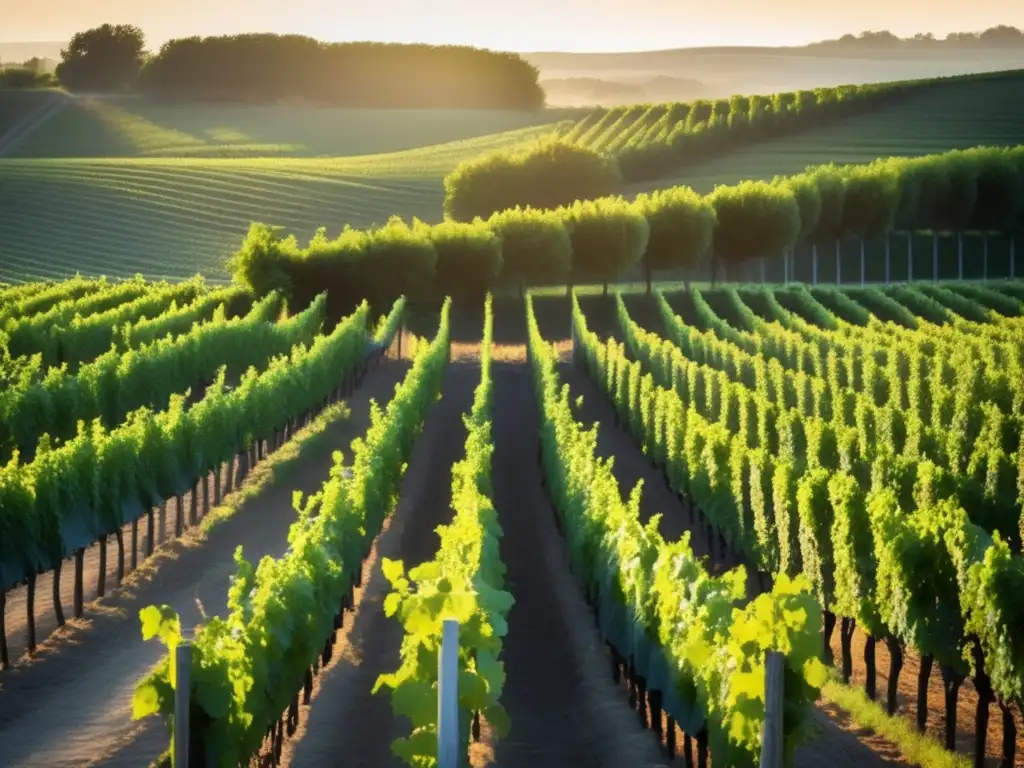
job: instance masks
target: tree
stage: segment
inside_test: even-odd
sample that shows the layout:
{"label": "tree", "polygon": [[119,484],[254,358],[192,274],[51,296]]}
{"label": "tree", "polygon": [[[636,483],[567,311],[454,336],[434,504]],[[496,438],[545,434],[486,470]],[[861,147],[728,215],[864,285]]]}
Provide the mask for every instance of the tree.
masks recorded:
{"label": "tree", "polygon": [[606,294],[609,281],[614,279],[624,270],[636,264],[646,249],[649,235],[648,223],[640,211],[634,206],[621,198],[606,197],[590,201],[578,201],[570,207],[559,209],[569,231],[573,249],[572,274],[575,279],[597,279],[602,281]]}
{"label": "tree", "polygon": [[678,187],[638,196],[634,203],[647,219],[650,233],[644,258],[649,291],[652,270],[698,266],[705,258],[712,243],[716,221],[714,208],[702,197],[688,187]]}
{"label": "tree", "polygon": [[793,191],[787,187],[761,182],[747,181],[735,186],[719,186],[708,197],[716,212],[718,221],[714,246],[715,255],[729,265],[739,266],[753,259],[791,247],[800,233],[800,209]]}
{"label": "tree", "polygon": [[56,74],[61,83],[73,90],[95,90],[99,91],[122,90],[134,85],[143,63],[145,40],[142,30],[135,25],[105,25],[75,34],[66,49],[61,51],[61,60],[57,67]]}
{"label": "tree", "polygon": [[[860,242],[860,280],[864,284],[866,272],[865,238],[870,236],[887,235],[891,231],[896,216],[899,199],[899,180],[900,162],[883,160],[864,166],[853,166],[846,169],[844,174],[845,190],[842,214],[842,228],[844,232],[857,236]],[[889,250],[886,249],[886,274],[888,282],[889,270]]]}
{"label": "tree", "polygon": [[464,223],[448,220],[433,226],[414,219],[414,231],[421,233],[433,244],[436,252],[436,285],[440,296],[455,296],[482,297],[501,271],[503,263],[500,237],[478,218],[473,223]]}
{"label": "tree", "polygon": [[504,264],[501,275],[503,281],[514,282],[520,285],[556,284],[562,282],[568,277],[572,263],[572,240],[559,212],[517,208],[495,213],[488,221],[488,225],[501,239]]}

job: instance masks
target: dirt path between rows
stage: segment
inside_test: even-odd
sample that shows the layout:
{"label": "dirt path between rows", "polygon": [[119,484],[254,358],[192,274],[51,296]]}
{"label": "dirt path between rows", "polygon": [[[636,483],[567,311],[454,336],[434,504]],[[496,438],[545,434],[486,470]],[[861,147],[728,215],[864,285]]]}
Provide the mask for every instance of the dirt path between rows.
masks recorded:
{"label": "dirt path between rows", "polygon": [[371,693],[378,676],[398,669],[403,630],[396,617],[386,617],[381,604],[391,589],[381,570],[382,558],[401,559],[408,569],[432,558],[438,549],[437,526],[451,522],[451,467],[463,457],[466,432],[461,418],[469,411],[480,375],[478,357],[451,361],[444,376],[441,400],[431,407],[402,484],[397,508],[376,544],[373,556],[364,567],[364,588],[357,593],[356,611],[346,619],[347,633],[340,635],[332,665],[319,677],[311,705],[300,712],[300,729],[286,745],[282,765],[319,767],[343,763],[348,767],[397,768],[403,764],[390,753],[392,740],[409,734],[408,722],[392,714],[389,692]]}
{"label": "dirt path between rows", "polygon": [[542,768],[571,765],[639,767],[667,765],[654,739],[642,730],[639,720],[611,679],[609,661],[580,588],[571,573],[562,539],[556,527],[553,510],[543,488],[537,460],[539,421],[528,366],[524,363],[495,366],[494,431],[494,499],[504,533],[500,551],[508,570],[508,587],[517,601],[511,611],[504,653],[507,680],[502,699],[512,722],[510,735],[497,743],[495,754],[498,766]]}
{"label": "dirt path between rows", "polygon": [[294,519],[292,490],[318,491],[333,464],[332,451],[341,450],[348,454],[350,442],[368,429],[370,397],[386,404],[409,364],[387,360],[369,376],[348,401],[352,415],[331,425],[317,442],[262,493],[246,501],[233,516],[212,529],[201,545],[188,536],[170,544],[172,562],[165,561],[144,578],[89,607],[87,625],[72,629],[52,651],[0,677],[0,766],[144,766],[168,746],[166,730],[157,718],[134,724],[131,719],[131,700],[135,684],[161,656],[162,645],[142,642],[137,611],[150,604],[168,604],[179,612],[186,628],[201,621],[200,603],[208,616],[224,613],[230,576],[234,573],[233,552],[239,544],[253,563],[266,554],[280,556],[287,548],[287,530]]}
{"label": "dirt path between rows", "polygon": [[[681,530],[691,530],[691,543],[698,556],[707,553],[700,530],[688,525],[689,517],[680,498],[666,488],[662,471],[653,468],[626,430],[615,426],[613,409],[607,399],[590,380],[586,371],[566,363],[559,372],[563,381],[570,384],[573,399],[583,395],[582,408],[578,409],[577,418],[588,424],[599,422],[599,455],[614,457],[614,469],[622,494],[626,496],[640,479],[644,480],[644,499],[642,514],[646,518],[655,511],[664,513],[660,530],[668,539],[677,538]],[[908,765],[894,744],[874,734],[858,728],[837,708],[817,706],[814,713],[815,724],[821,730],[817,738],[797,749],[795,765],[799,768],[813,768],[827,764],[833,767],[852,766]],[[754,575],[748,569],[748,592],[752,587],[750,577]]]}

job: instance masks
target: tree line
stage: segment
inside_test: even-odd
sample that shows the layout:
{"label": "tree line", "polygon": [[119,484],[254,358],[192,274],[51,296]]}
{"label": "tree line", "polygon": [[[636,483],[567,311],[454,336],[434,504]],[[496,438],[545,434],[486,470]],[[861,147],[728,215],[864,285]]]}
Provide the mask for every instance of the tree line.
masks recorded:
{"label": "tree line", "polygon": [[385,301],[400,295],[426,299],[446,295],[479,295],[495,285],[524,285],[611,281],[642,262],[650,282],[652,271],[705,266],[739,270],[762,257],[788,252],[799,243],[828,244],[850,236],[863,238],[899,230],[966,231],[1006,231],[1024,227],[1024,148],[979,148],[917,158],[887,158],[863,165],[810,167],[803,174],[719,187],[704,197],[684,186],[641,195],[631,202],[619,196],[602,197],[546,210],[516,207],[464,222],[449,219],[436,225],[393,217],[386,225],[365,230],[346,229],[334,240],[322,228],[305,248],[278,229],[255,222],[230,264],[236,279],[260,295],[277,288],[304,302],[327,288],[331,301],[343,309],[360,300]]}
{"label": "tree line", "polygon": [[22,62],[0,62],[0,88],[24,89],[49,87],[55,84],[54,70],[56,62],[50,59],[36,57],[32,57]]}
{"label": "tree line", "polygon": [[544,107],[544,93],[538,82],[538,70],[518,55],[469,47],[370,43],[328,43],[297,35],[257,34],[181,38],[168,41],[154,54],[146,53],[144,32],[134,25],[105,25],[76,34],[62,53],[56,74],[61,83],[72,90],[137,91],[163,98],[194,101],[307,103],[336,106],[361,107],[538,109]]}
{"label": "tree line", "polygon": [[846,34],[837,39],[821,41],[807,45],[809,49],[835,48],[846,49],[881,48],[912,49],[916,50],[923,49],[965,47],[979,47],[992,48],[1024,46],[1024,31],[1013,26],[1005,25],[998,25],[979,32],[951,32],[941,39],[932,33],[918,33],[910,37],[902,38],[889,31],[863,31],[858,35]]}

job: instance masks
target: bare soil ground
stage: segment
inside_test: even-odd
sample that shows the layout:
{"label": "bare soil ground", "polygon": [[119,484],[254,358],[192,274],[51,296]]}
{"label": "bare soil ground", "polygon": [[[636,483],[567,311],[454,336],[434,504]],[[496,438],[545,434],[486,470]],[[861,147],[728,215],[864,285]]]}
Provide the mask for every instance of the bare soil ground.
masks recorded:
{"label": "bare soil ground", "polygon": [[379,674],[397,671],[403,631],[397,619],[386,617],[381,604],[391,589],[380,568],[382,558],[401,559],[409,569],[433,557],[439,544],[436,527],[451,521],[451,467],[463,457],[466,432],[461,418],[472,406],[473,391],[479,382],[480,368],[469,353],[449,364],[443,383],[441,400],[432,407],[403,481],[396,510],[377,542],[374,554],[364,568],[364,587],[357,596],[357,606],[342,642],[335,649],[335,662],[320,676],[312,704],[299,715],[304,724],[286,746],[282,764],[294,766],[338,765],[340,755],[345,765],[381,768],[402,765],[389,751],[393,739],[408,734],[408,723],[393,715],[388,692],[371,693]]}
{"label": "bare soil ground", "polygon": [[[83,603],[89,603],[99,597],[99,581],[102,547],[106,545],[105,593],[118,587],[118,554],[115,536],[110,536],[106,542],[99,542],[85,549],[83,564]],[[12,665],[25,661],[23,657],[28,652],[28,586],[22,585],[6,593],[5,622],[9,651]],[[56,574],[50,572],[38,576],[35,588],[34,608],[36,643],[43,643],[59,626],[54,608],[53,582]],[[192,495],[190,490],[182,496],[182,510],[178,509],[178,502],[172,499],[162,510],[154,507],[154,549],[176,538],[177,515],[182,515],[187,529]],[[65,619],[76,622],[73,616],[74,581],[74,557],[64,561],[60,578],[60,602]],[[146,552],[147,522],[144,515],[138,522],[136,557],[137,567],[145,567]],[[127,523],[122,529],[124,552],[124,572],[126,577],[132,573],[132,525]],[[226,465],[221,469],[221,488],[225,490],[229,471],[237,475],[241,462],[236,458],[230,471]],[[208,504],[213,505],[216,473],[212,472],[208,479]],[[200,515],[204,507],[201,493],[197,500]]]}
{"label": "bare soil ground", "polygon": [[[972,681],[968,678],[961,686],[958,698],[956,752],[973,758],[978,696]],[[897,715],[915,723],[917,710],[917,684],[920,667],[920,656],[909,649],[904,652],[904,664],[899,676]],[[944,692],[941,673],[937,664],[933,664],[929,679],[926,732],[940,743],[944,743],[946,714]],[[1003,720],[1001,708],[993,702],[989,707],[985,765],[991,768],[1002,765]],[[890,655],[886,644],[880,641],[875,643],[876,655],[877,700],[884,708],[890,668]],[[863,689],[866,676],[864,653],[866,636],[860,629],[855,629],[851,645],[853,664],[851,684]],[[1024,724],[1019,711],[1015,711],[1017,734],[1014,766],[1024,766]],[[831,641],[834,658],[839,665],[841,657],[841,642],[838,624]]]}
{"label": "bare soil ground", "polygon": [[206,615],[222,614],[226,608],[227,587],[234,568],[232,554],[238,545],[252,562],[267,554],[279,556],[287,549],[287,531],[294,518],[291,500],[293,488],[309,493],[319,490],[333,462],[332,452],[339,449],[348,454],[351,440],[363,434],[369,425],[369,398],[386,404],[407,369],[407,362],[384,361],[348,400],[352,415],[331,425],[322,437],[264,492],[246,501],[234,515],[212,529],[205,538],[186,536],[169,544],[158,566],[142,570],[121,589],[89,606],[86,620],[56,634],[38,657],[0,676],[0,766],[144,766],[167,746],[166,729],[156,718],[135,724],[131,719],[131,700],[135,684],[162,656],[162,645],[142,642],[137,611],[150,604],[166,604],[178,611],[185,627],[195,626]]}
{"label": "bare soil ground", "polygon": [[543,489],[537,459],[539,422],[528,368],[525,362],[495,366],[494,461],[494,497],[504,535],[500,550],[508,571],[508,587],[517,601],[510,613],[504,656],[507,678],[503,699],[513,725],[510,735],[496,744],[495,754],[498,765],[543,767],[572,765],[638,767],[667,765],[653,738],[643,732],[638,719],[611,681],[609,661],[579,586],[572,575],[549,501]]}

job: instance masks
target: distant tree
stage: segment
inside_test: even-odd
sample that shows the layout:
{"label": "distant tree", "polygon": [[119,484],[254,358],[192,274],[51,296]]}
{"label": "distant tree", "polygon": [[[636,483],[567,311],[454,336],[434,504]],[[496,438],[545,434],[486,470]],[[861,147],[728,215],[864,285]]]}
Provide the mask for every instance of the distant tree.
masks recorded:
{"label": "distant tree", "polygon": [[157,54],[147,60],[140,83],[147,91],[166,98],[265,103],[296,102],[367,108],[459,108],[538,109],[544,106],[545,94],[538,82],[538,70],[519,55],[460,46],[441,46],[374,43],[324,43],[304,35],[244,34],[232,36],[179,38],[165,43]]}
{"label": "distant tree", "polygon": [[57,67],[56,74],[61,83],[73,90],[122,90],[134,85],[143,63],[145,40],[142,30],[135,25],[105,25],[75,34],[66,49],[61,51],[61,60]]}
{"label": "distant tree", "polygon": [[51,85],[51,76],[45,73],[41,73],[19,66],[6,66],[0,69],[0,87],[21,89],[30,88],[41,88]]}
{"label": "distant tree", "polygon": [[1005,25],[1000,25],[986,30],[980,34],[979,39],[982,44],[993,45],[1018,45],[1024,42],[1024,32],[1014,27]]}

